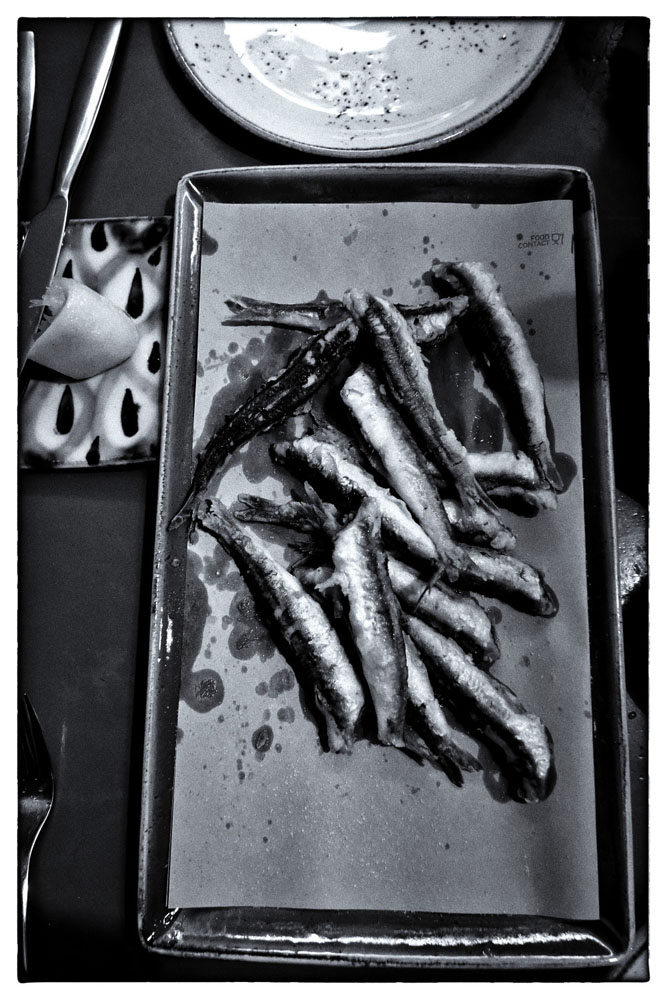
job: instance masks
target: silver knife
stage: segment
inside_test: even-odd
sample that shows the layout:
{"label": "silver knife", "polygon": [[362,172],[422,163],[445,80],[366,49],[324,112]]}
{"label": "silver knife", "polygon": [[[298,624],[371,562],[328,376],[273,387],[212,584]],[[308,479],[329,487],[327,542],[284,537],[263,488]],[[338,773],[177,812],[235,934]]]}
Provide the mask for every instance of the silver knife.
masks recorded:
{"label": "silver knife", "polygon": [[48,204],[31,222],[20,252],[18,266],[18,373],[20,377],[43,312],[43,307],[37,305],[54,275],[64,235],[68,211],[68,201],[71,184],[92,131],[107,84],[115,54],[123,19],[105,20],[98,21],[94,26],[74,91],[62,137],[52,192]]}
{"label": "silver knife", "polygon": [[30,134],[34,101],[35,81],[35,60],[34,35],[32,31],[21,31],[18,37],[18,69],[19,73],[18,98],[18,179],[20,184],[22,176]]}

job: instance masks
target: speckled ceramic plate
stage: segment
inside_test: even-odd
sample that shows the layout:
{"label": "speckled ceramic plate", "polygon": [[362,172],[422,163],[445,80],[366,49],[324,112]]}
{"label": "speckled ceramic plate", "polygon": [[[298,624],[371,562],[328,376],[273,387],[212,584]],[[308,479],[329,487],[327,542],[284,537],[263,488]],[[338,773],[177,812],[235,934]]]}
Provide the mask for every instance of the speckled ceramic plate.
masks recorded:
{"label": "speckled ceramic plate", "polygon": [[560,35],[561,23],[550,19],[515,18],[459,19],[382,19],[306,20],[179,19],[166,22],[167,34],[174,53],[185,72],[218,109],[264,138],[316,153],[348,157],[373,157],[431,147],[465,134],[504,110],[531,82],[549,57]]}

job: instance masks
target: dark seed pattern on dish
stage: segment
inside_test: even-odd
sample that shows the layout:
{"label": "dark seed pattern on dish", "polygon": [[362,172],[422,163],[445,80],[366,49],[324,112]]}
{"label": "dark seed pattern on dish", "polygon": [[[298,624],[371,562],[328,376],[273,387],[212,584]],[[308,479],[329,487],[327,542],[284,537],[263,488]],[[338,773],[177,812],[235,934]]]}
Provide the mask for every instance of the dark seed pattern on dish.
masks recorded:
{"label": "dark seed pattern on dish", "polygon": [[140,269],[136,267],[132,282],[128,296],[127,302],[125,307],[127,312],[132,318],[136,319],[143,313],[144,307],[143,281]]}
{"label": "dark seed pattern on dish", "polygon": [[74,421],[74,405],[72,393],[70,386],[66,385],[64,389],[58,409],[56,421],[56,429],[59,434],[67,434],[71,431]]}

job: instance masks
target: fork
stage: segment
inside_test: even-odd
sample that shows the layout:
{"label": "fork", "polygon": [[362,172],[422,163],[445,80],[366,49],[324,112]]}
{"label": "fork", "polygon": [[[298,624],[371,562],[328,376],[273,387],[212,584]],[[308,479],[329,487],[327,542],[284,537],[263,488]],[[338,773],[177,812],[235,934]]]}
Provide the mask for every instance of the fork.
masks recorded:
{"label": "fork", "polygon": [[19,798],[18,811],[18,848],[21,932],[21,952],[23,971],[27,970],[26,922],[28,895],[29,869],[33,847],[52,807],[54,795],[54,784],[49,755],[38,719],[27,695],[23,694],[19,700],[18,741]]}

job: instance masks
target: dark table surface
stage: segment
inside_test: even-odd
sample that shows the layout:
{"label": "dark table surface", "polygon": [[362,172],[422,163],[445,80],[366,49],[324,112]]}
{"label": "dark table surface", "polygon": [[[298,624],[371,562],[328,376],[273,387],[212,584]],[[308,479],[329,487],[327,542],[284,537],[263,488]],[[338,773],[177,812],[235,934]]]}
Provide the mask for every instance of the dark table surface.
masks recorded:
{"label": "dark table surface", "polygon": [[[152,463],[126,468],[21,472],[19,476],[19,686],[29,694],[41,720],[52,757],[58,798],[37,846],[32,864],[29,979],[46,981],[322,979],[322,971],[221,962],[162,959],[141,950],[136,931],[136,887],[141,767],[157,467]],[[533,163],[577,165],[589,171],[597,195],[604,275],[615,460],[617,487],[642,505],[647,503],[648,457],[647,322],[647,19],[575,18],[567,21],[554,54],[533,84],[505,111],[472,134],[423,153],[397,158],[419,162]],[[313,156],[260,140],[215,111],[184,78],[172,57],[160,20],[140,19],[125,22],[108,91],[71,199],[71,218],[172,215],[177,180],[190,171],[232,166],[317,162]],[[35,32],[37,87],[33,132],[19,198],[19,219],[29,220],[46,202],[71,92],[92,24],[91,20],[24,18],[18,27]],[[640,587],[626,606],[624,623],[629,700],[638,925],[646,922],[645,717],[647,686],[646,590]],[[645,978],[645,962],[641,955],[624,973],[625,978]],[[359,979],[358,972],[335,972],[325,977]],[[572,978],[603,978],[605,974],[578,971]],[[372,975],[372,979],[395,979],[390,971]]]}

